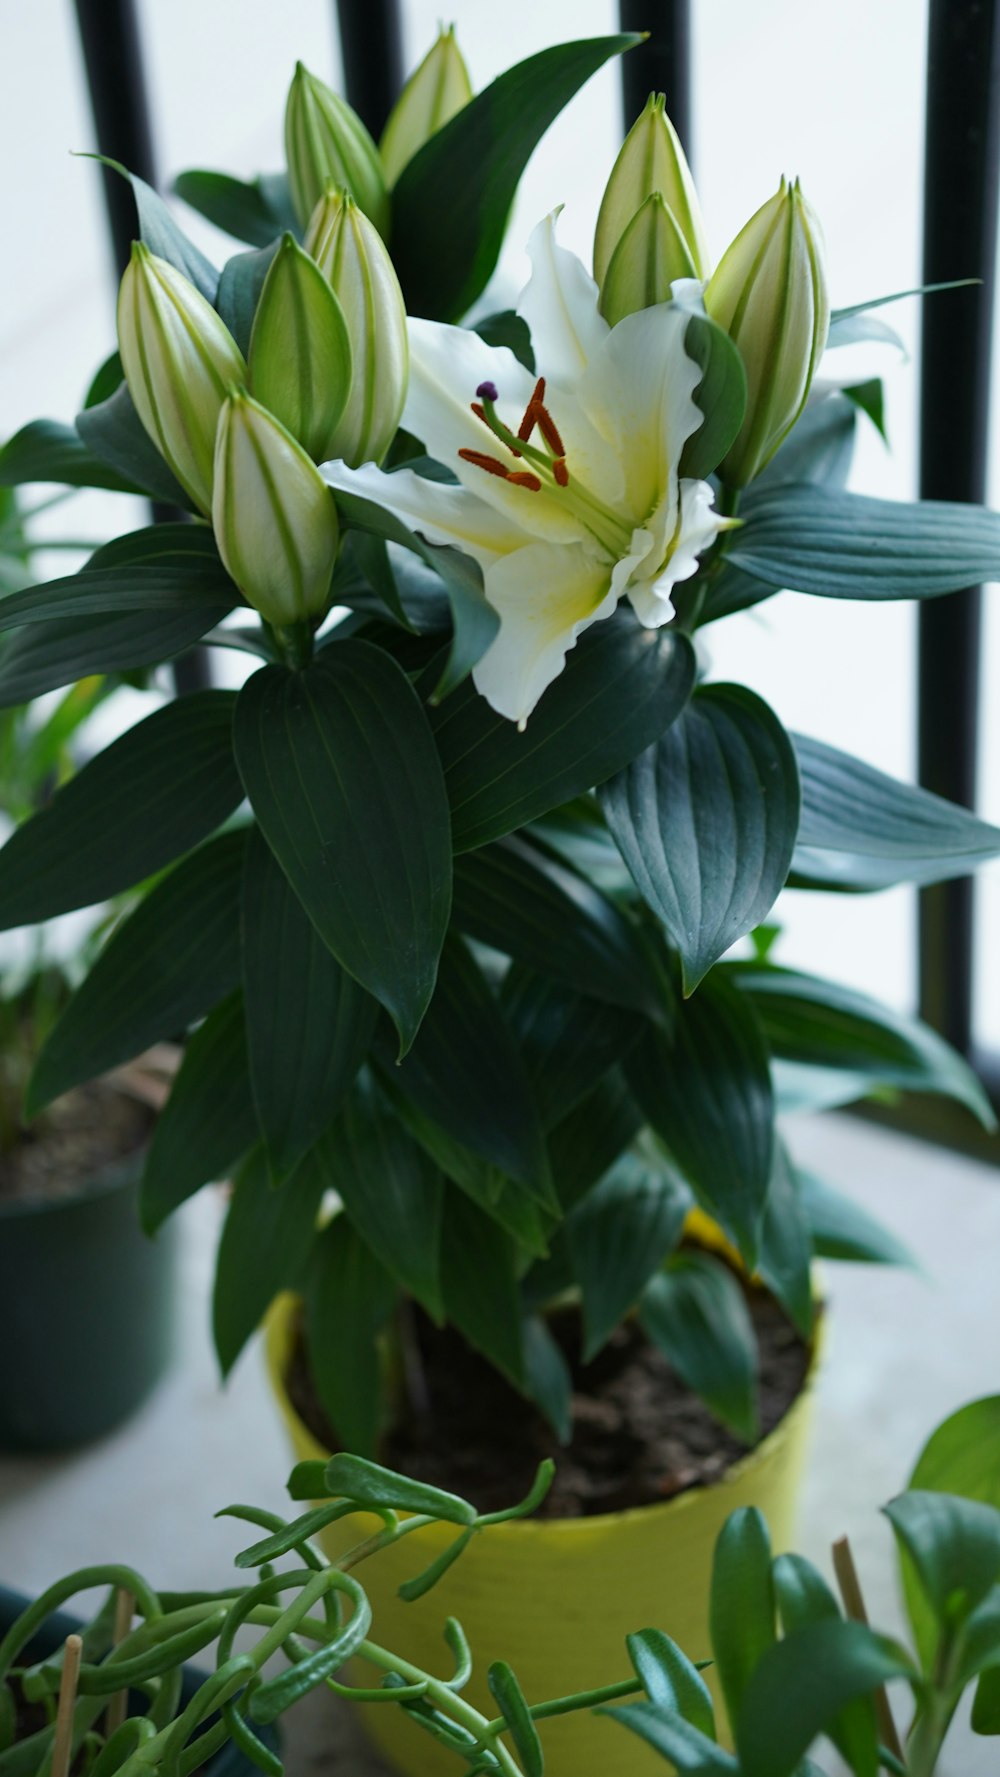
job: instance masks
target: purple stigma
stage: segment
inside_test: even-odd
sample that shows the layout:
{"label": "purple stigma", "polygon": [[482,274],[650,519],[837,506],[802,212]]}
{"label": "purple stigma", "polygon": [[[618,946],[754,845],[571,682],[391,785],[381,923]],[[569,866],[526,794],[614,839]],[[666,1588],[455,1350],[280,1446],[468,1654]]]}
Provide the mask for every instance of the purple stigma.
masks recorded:
{"label": "purple stigma", "polygon": [[476,392],[477,397],[481,400],[487,400],[495,404],[499,398],[499,393],[496,385],[491,381],[484,381],[477,387]]}

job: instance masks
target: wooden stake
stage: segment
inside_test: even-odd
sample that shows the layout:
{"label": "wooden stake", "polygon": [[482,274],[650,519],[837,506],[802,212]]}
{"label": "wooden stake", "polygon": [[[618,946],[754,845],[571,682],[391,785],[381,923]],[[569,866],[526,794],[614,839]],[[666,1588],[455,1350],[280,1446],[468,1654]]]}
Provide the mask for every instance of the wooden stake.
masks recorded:
{"label": "wooden stake", "polygon": [[82,1638],[77,1634],[70,1634],[65,1641],[63,1668],[58,1700],[56,1725],[51,1768],[51,1777],[68,1777],[72,1749],[73,1729],[73,1719],[82,1651]]}
{"label": "wooden stake", "polygon": [[[848,1538],[844,1536],[832,1545],[832,1554],[834,1569],[845,1610],[849,1619],[868,1626],[869,1618]],[[881,1742],[903,1763],[904,1752],[895,1724],[886,1688],[882,1685],[873,1695]]]}
{"label": "wooden stake", "polygon": [[[129,1633],[134,1612],[134,1598],[129,1590],[122,1588],[117,1592],[112,1644],[117,1647]],[[105,1719],[105,1739],[109,1738],[125,1719],[127,1712],[128,1693],[127,1687],[112,1696],[107,1707]]]}

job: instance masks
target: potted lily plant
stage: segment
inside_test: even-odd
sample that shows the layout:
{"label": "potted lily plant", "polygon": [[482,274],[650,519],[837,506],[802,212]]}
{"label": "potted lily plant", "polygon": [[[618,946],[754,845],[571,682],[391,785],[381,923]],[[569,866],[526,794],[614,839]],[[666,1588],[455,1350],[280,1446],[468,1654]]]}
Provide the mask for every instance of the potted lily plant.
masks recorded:
{"label": "potted lily plant", "polygon": [[[512,1524],[444,1575],[442,1597],[479,1639],[476,1608],[534,1589],[521,1655],[534,1692],[566,1689],[555,1615],[588,1621],[587,1657],[599,1675],[630,1622],[660,1615],[659,1573],[680,1574],[666,1629],[689,1646],[704,1640],[704,1578],[716,1532],[733,1506],[764,1503],[778,1540],[788,1537],[816,1339],[814,1256],[899,1257],[887,1235],[793,1165],[781,1135],[781,1112],[892,1089],[947,1092],[989,1121],[979,1082],[934,1033],[831,981],[778,966],[766,921],[783,887],[870,889],[961,874],[1000,849],[995,828],[783,725],[757,694],[704,676],[700,632],[777,591],[863,600],[939,596],[997,573],[1000,518],[976,507],[875,501],[843,490],[861,395],[816,383],[821,355],[866,328],[865,313],[831,314],[819,227],[798,185],[782,185],[711,268],[689,168],[660,101],[651,99],[612,169],[599,217],[593,275],[559,244],[554,215],[531,236],[532,277],[516,309],[464,322],[488,284],[521,166],[561,103],[630,37],[557,45],[467,97],[446,35],[400,97],[388,165],[345,103],[301,67],[287,96],[287,176],[182,175],[182,195],[249,242],[217,272],[138,179],[139,239],[119,297],[119,386],[70,426],[37,421],[0,452],[0,479],[99,480],[173,501],[192,518],[114,539],[77,574],[5,599],[0,701],[14,703],[88,672],[164,661],[196,641],[250,656],[243,689],[185,695],[119,738],[0,851],[0,922],[31,918],[30,894],[57,911],[148,881],[47,1039],[28,1092],[33,1110],[170,1035],[192,1033],[144,1172],[143,1216],[151,1229],[210,1179],[234,1177],[213,1303],[216,1345],[227,1370],[270,1309],[274,1376],[300,1455],[315,1461],[333,1445],[470,1494],[478,1507],[560,1445],[566,1453],[544,1525]],[[589,1719],[553,1723],[553,1770],[603,1769]],[[437,1619],[415,1607],[398,1630],[407,1656],[428,1665]],[[387,1611],[399,1579],[389,1549],[373,1571],[373,1597]],[[422,1527],[428,1558],[448,1564],[439,1529]],[[439,89],[456,98],[447,120],[426,102]]]}

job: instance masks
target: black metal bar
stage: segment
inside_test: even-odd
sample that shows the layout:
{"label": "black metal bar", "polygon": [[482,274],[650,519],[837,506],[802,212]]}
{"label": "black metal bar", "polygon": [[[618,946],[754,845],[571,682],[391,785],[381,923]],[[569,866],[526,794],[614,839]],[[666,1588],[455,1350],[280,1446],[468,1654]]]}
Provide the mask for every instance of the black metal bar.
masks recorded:
{"label": "black metal bar", "polygon": [[620,27],[623,32],[648,31],[647,41],[620,58],[625,131],[631,128],[652,91],[665,93],[667,111],[690,161],[692,127],[691,82],[691,25],[689,0],[619,0]]}
{"label": "black metal bar", "polygon": [[400,0],[338,0],[337,10],[346,97],[373,136],[378,138],[403,83],[403,63]]}
{"label": "black metal bar", "polygon": [[[118,160],[149,183],[155,185],[154,156],[137,21],[132,0],[75,0],[76,10],[99,152]],[[102,169],[105,196],[117,272],[119,276],[127,263],[135,233],[135,204],[129,184],[110,169]]]}
{"label": "black metal bar", "polygon": [[[928,38],[923,275],[926,283],[971,276],[983,280],[980,286],[926,299],[923,312],[921,363],[920,496],[979,503],[985,496],[1000,150],[1000,36],[997,0],[930,0]],[[976,798],[981,589],[973,588],[919,611],[918,754],[920,783],[937,793],[972,807]],[[930,888],[921,895],[919,946],[921,1014],[967,1055],[972,1041],[973,896],[970,878]]]}

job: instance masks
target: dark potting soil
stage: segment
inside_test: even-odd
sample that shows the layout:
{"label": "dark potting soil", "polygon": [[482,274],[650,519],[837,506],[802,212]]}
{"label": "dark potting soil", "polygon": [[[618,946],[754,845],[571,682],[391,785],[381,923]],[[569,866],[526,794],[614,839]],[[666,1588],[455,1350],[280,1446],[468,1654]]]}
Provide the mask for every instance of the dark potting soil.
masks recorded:
{"label": "dark potting soil", "polygon": [[[720,1426],[704,1405],[686,1389],[634,1320],[621,1325],[598,1358],[584,1368],[579,1360],[580,1322],[575,1309],[554,1315],[550,1324],[569,1364],[574,1382],[572,1441],[563,1447],[536,1409],[450,1329],[438,1329],[420,1312],[413,1325],[426,1393],[426,1412],[405,1408],[383,1441],[378,1460],[397,1471],[460,1494],[483,1512],[507,1507],[528,1491],[541,1458],[556,1460],[555,1482],[537,1516],[547,1518],[586,1516],[654,1503],[720,1479],[727,1468],[747,1453],[747,1446]],[[773,1299],[761,1290],[745,1291],[758,1342],[760,1361],[759,1405],[763,1436],[778,1424],[803,1388],[810,1352]],[[336,1450],[339,1442],[315,1393],[301,1330],[295,1341],[285,1384],[296,1411],[326,1448]]]}
{"label": "dark potting soil", "polygon": [[85,1192],[108,1168],[132,1155],[148,1137],[152,1119],[148,1108],[107,1083],[97,1081],[69,1092],[23,1130],[16,1146],[0,1154],[0,1203],[61,1202]]}

